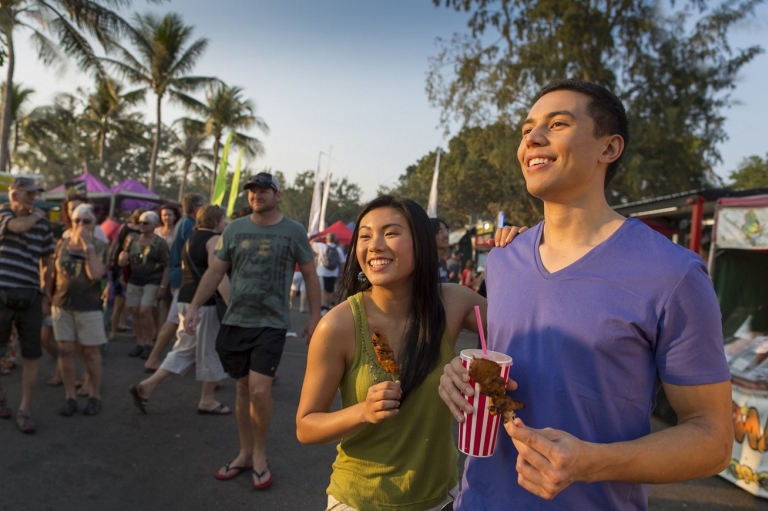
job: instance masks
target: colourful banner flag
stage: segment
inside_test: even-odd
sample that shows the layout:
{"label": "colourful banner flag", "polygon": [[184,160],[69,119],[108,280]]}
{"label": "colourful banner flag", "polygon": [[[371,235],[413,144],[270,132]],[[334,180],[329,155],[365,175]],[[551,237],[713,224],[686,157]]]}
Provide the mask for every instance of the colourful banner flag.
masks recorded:
{"label": "colourful banner flag", "polygon": [[230,189],[229,197],[228,201],[227,214],[231,216],[234,212],[235,203],[237,199],[239,192],[239,186],[241,171],[241,167],[244,150],[242,147],[239,152],[238,158],[233,178]]}
{"label": "colourful banner flag", "polygon": [[228,154],[233,136],[233,132],[230,132],[225,143],[220,162],[219,171],[215,181],[213,197],[212,198],[211,203],[215,205],[221,206],[226,192],[228,159]]}

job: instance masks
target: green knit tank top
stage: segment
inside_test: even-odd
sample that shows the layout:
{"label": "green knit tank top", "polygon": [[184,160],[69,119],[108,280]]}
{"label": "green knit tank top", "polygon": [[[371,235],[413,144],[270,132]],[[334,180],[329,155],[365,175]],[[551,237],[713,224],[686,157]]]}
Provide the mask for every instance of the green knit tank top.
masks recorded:
{"label": "green knit tank top", "polygon": [[[438,395],[439,381],[444,365],[456,357],[447,328],[441,340],[440,361],[422,384],[411,392],[401,407],[398,415],[376,424],[369,424],[341,440],[327,492],[339,501],[360,511],[394,509],[405,511],[420,511],[439,505],[458,481],[458,452],[452,433],[452,415]],[[371,341],[361,292],[348,299],[353,313],[356,333],[356,347],[353,365],[343,376],[339,389],[343,408],[365,401],[370,386],[392,379],[376,361]]]}

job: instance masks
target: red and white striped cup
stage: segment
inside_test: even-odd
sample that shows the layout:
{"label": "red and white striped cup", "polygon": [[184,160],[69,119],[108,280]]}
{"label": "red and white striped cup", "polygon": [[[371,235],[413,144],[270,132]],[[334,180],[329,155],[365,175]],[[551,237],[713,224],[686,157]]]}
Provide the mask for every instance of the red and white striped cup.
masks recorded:
{"label": "red and white striped cup", "polygon": [[[473,407],[475,411],[471,414],[464,413],[465,421],[459,424],[459,432],[458,447],[460,451],[470,456],[479,457],[490,457],[494,452],[502,415],[491,415],[488,410],[488,397],[480,393],[479,385],[470,378],[469,384],[474,388],[474,395],[470,397],[464,396]],[[468,368],[473,358],[484,358],[492,360],[501,366],[501,376],[506,382],[513,359],[506,354],[490,351],[485,354],[479,349],[468,349],[461,351],[460,355],[463,365]]]}

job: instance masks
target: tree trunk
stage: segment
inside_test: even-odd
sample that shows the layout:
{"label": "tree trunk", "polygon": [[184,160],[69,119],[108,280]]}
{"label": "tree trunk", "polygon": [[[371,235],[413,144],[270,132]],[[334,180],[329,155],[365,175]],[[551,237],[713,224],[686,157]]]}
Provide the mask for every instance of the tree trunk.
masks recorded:
{"label": "tree trunk", "polygon": [[13,27],[9,27],[6,35],[7,57],[7,71],[5,89],[3,101],[2,123],[0,126],[0,168],[4,171],[9,168],[10,163],[9,152],[9,143],[12,115],[13,78],[15,59],[13,43],[11,32]]}
{"label": "tree trunk", "polygon": [[99,147],[99,166],[103,168],[104,159],[104,155],[106,142],[107,130],[105,129],[100,130]]}
{"label": "tree trunk", "polygon": [[212,202],[215,189],[215,183],[217,176],[218,172],[219,152],[221,144],[220,141],[220,136],[215,138],[213,150],[214,152],[214,162],[213,169],[210,186],[210,199]]}
{"label": "tree trunk", "polygon": [[161,107],[162,95],[158,94],[157,99],[157,121],[155,138],[151,155],[149,174],[148,187],[150,191],[154,192],[156,173],[156,163],[160,147],[161,131],[162,127],[161,120]]}
{"label": "tree trunk", "polygon": [[185,186],[190,166],[191,166],[191,160],[185,159],[183,166],[183,176],[179,187],[178,202],[181,203],[183,198]]}

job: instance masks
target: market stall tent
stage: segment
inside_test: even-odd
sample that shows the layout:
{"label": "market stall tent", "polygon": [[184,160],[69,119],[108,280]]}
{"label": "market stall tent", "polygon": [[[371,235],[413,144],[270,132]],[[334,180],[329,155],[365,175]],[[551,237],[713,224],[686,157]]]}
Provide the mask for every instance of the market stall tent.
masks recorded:
{"label": "market stall tent", "polygon": [[353,235],[353,231],[347,227],[341,219],[327,228],[311,236],[310,241],[318,239],[323,239],[327,234],[331,233],[335,234],[339,244],[344,245],[350,245]]}
{"label": "market stall tent", "polygon": [[51,200],[63,200],[70,191],[90,193],[108,193],[111,189],[95,176],[86,172],[71,181],[60,185],[51,189],[46,192],[46,196]]}

